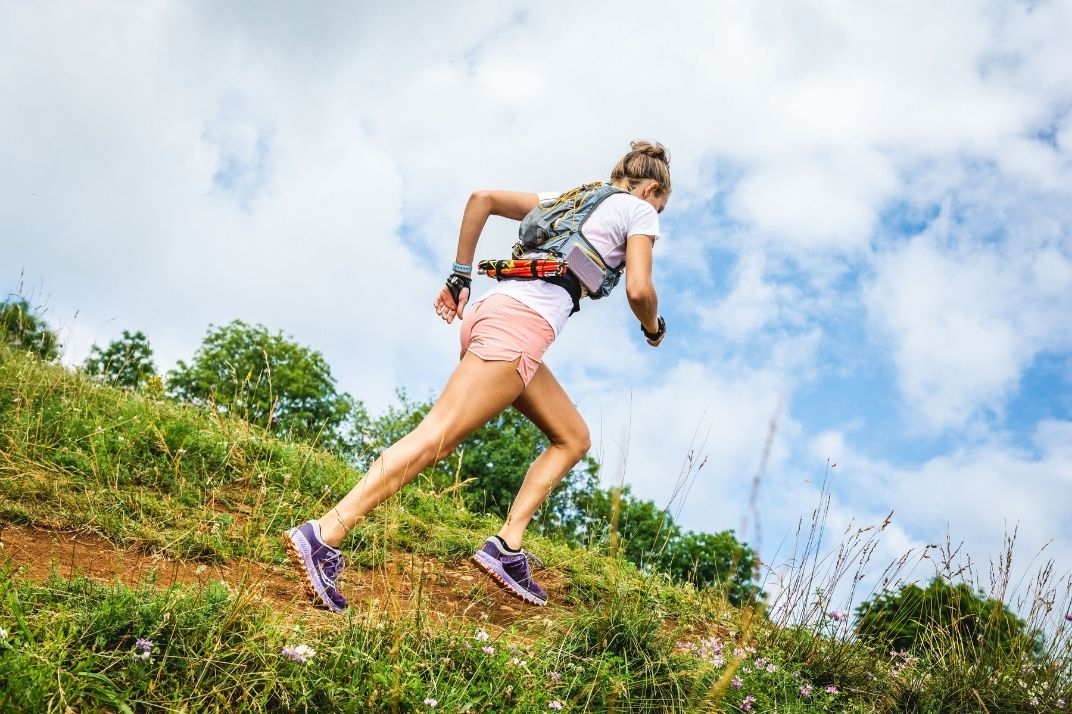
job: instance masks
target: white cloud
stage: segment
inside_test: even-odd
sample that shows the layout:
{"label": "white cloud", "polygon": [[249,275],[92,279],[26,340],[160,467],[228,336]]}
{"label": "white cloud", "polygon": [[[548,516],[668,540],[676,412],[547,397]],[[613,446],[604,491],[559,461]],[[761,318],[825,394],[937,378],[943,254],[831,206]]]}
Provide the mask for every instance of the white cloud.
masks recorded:
{"label": "white cloud", "polygon": [[803,297],[798,286],[791,283],[769,278],[764,254],[757,251],[749,251],[742,254],[733,272],[730,291],[724,300],[712,305],[699,304],[694,307],[700,316],[702,326],[720,339],[735,342],[743,342],[764,335],[768,329],[782,330],[788,327],[799,327],[806,323],[806,316],[801,312],[806,309],[802,304]]}
{"label": "white cloud", "polygon": [[623,477],[637,496],[671,508],[671,512],[686,528],[698,531],[718,531],[741,526],[754,476],[760,467],[772,419],[777,425],[768,467],[773,471],[781,466],[800,427],[783,409],[790,386],[786,373],[775,369],[748,369],[717,362],[705,364],[680,361],[669,366],[657,365],[629,376],[570,382],[578,387],[571,390],[593,432],[593,455],[603,464],[605,484],[616,483]]}
{"label": "white cloud", "polygon": [[[830,601],[825,610],[853,606],[882,589],[953,574],[991,593],[1001,585],[1001,571],[1008,555],[1012,586],[1008,602],[1017,609],[1036,575],[1051,560],[1059,581],[1072,572],[1072,532],[1063,511],[1072,496],[1072,425],[1068,422],[1041,423],[1032,440],[1032,452],[1013,446],[1001,438],[926,461],[918,467],[902,466],[856,451],[851,434],[829,430],[813,438],[798,458],[829,462],[829,468],[805,477],[792,475],[793,468],[764,494],[763,513],[771,524],[764,527],[764,557],[771,572],[765,586],[778,606],[814,601],[814,587],[821,587]],[[803,593],[800,573],[816,575]],[[820,528],[811,539],[813,523]]]}
{"label": "white cloud", "polygon": [[945,544],[948,535],[955,547],[962,544],[961,555],[975,564],[977,574],[985,578],[989,563],[1002,557],[1006,536],[1018,533],[1014,556],[1017,572],[1023,574],[1051,558],[1056,559],[1059,573],[1072,570],[1067,554],[1072,551],[1072,529],[1068,527],[1067,504],[1072,502],[1072,439],[1072,422],[1043,422],[1037,427],[1029,449],[1013,445],[999,435],[984,443],[929,459],[918,467],[898,466],[855,451],[851,437],[835,432],[822,435],[811,446],[815,454],[825,454],[838,463],[833,489],[838,509],[850,513],[863,522],[878,523],[892,510],[894,524],[912,537],[906,539],[903,534],[884,546],[876,563],[880,567],[913,548],[919,553],[928,544]]}
{"label": "white cloud", "polygon": [[1026,367],[1041,351],[1069,348],[1069,334],[1053,329],[1072,309],[1072,259],[1057,245],[1025,245],[1021,239],[988,245],[961,233],[962,227],[940,218],[929,231],[876,258],[874,280],[866,287],[865,302],[876,325],[893,344],[893,355],[910,418],[924,428],[959,428],[988,411],[1000,413]]}

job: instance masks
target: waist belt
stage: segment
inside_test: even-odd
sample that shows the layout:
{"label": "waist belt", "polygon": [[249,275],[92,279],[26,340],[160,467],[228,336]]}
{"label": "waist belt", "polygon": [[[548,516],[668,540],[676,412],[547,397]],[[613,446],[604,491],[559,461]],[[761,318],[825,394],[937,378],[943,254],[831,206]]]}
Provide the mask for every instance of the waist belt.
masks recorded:
{"label": "waist belt", "polygon": [[541,280],[562,287],[570,295],[573,305],[570,315],[580,310],[580,299],[586,294],[579,279],[569,271],[565,261],[554,259],[506,259],[504,260],[483,260],[478,263],[478,272],[498,280]]}

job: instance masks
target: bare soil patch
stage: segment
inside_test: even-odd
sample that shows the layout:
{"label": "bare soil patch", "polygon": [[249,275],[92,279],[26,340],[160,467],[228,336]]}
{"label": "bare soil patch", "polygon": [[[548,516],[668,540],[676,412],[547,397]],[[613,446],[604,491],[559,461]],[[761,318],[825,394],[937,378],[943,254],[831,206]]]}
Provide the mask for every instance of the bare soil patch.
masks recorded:
{"label": "bare soil patch", "polygon": [[[204,587],[215,581],[224,582],[238,597],[259,601],[280,612],[296,616],[328,619],[334,616],[309,604],[296,573],[288,566],[241,560],[212,565],[172,559],[120,547],[93,533],[10,524],[0,525],[0,560],[14,566],[14,577],[43,583],[53,572],[65,578],[83,577],[110,584],[119,583],[133,587],[148,583],[163,589],[176,584],[191,588]],[[387,612],[400,617],[424,616],[439,621],[468,621],[505,630],[514,625],[550,625],[557,608],[532,606],[512,597],[467,559],[449,562],[409,553],[396,553],[379,567],[346,569],[339,583],[354,612]],[[554,570],[542,570],[538,579],[553,601],[563,595],[565,581]]]}

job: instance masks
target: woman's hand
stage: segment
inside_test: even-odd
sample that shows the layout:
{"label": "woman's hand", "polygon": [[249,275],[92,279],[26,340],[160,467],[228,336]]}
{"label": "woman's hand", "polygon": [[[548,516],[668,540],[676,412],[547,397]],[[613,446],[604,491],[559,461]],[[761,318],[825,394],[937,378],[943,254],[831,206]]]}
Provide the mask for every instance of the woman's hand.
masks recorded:
{"label": "woman's hand", "polygon": [[435,299],[433,304],[437,314],[450,325],[455,317],[464,318],[464,309],[470,295],[470,279],[456,274],[452,274],[441,289]]}

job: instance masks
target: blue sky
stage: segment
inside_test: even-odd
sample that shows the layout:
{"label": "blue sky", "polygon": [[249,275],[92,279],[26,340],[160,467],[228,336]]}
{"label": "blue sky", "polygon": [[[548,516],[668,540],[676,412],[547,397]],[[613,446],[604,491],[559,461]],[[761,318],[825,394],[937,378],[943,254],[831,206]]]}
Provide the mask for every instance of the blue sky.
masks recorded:
{"label": "blue sky", "polygon": [[[703,532],[732,528],[759,547],[772,572],[772,593],[799,522],[821,503],[827,476],[831,532],[877,524],[894,511],[867,570],[872,581],[887,563],[951,538],[983,573],[1016,527],[1018,563],[1053,557],[1061,574],[1072,570],[1072,339],[1072,50],[1072,1],[861,3],[831,0],[786,3],[690,2],[657,7],[630,1],[563,6],[525,2],[369,4],[158,2],[138,5],[6,3],[0,11],[0,235],[5,236],[0,290],[29,295],[61,333],[70,365],[129,329],[147,333],[163,370],[194,354],[208,327],[238,319],[263,324],[323,352],[342,388],[378,411],[393,403],[397,388],[421,399],[438,391],[456,359],[457,326],[440,325],[429,305],[451,262],[462,207],[473,189],[556,190],[606,175],[633,138],[657,139],[670,147],[675,188],[656,253],[656,279],[670,334],[659,351],[647,348],[621,294],[582,309],[547,360],[588,419],[607,483],[624,477],[642,497],[669,504],[684,468],[691,488],[670,504],[685,527]],[[489,258],[509,250],[515,227],[497,218],[488,224],[478,252]],[[776,426],[758,492],[759,531],[748,498],[772,422]],[[913,576],[927,577],[934,567],[921,560]]]}

